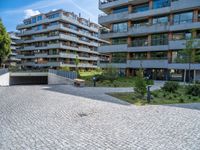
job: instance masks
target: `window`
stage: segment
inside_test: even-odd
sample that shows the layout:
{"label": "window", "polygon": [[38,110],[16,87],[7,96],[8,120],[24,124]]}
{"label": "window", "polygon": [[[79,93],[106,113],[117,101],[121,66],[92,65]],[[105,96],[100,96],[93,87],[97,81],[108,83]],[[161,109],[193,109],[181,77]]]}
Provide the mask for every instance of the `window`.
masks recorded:
{"label": "window", "polygon": [[24,23],[26,25],[31,24],[31,19],[27,20],[25,20]]}
{"label": "window", "polygon": [[132,12],[134,13],[141,12],[149,10],[149,4],[147,3],[148,4],[144,4],[136,6],[133,7],[133,11]]}
{"label": "window", "polygon": [[168,43],[168,34],[155,34],[157,35],[152,35],[152,37],[151,42],[152,46],[161,45],[167,45]]}
{"label": "window", "polygon": [[113,53],[112,56],[112,63],[126,63],[127,54],[125,53]]}
{"label": "window", "polygon": [[153,0],[153,9],[156,9],[170,6],[170,0]]}
{"label": "window", "polygon": [[128,25],[126,21],[125,23],[123,23],[113,24],[113,32],[127,32],[128,28]]}
{"label": "window", "polygon": [[58,25],[58,22],[51,22],[49,26],[53,26]]}
{"label": "window", "polygon": [[51,19],[59,17],[59,13],[54,13],[56,14],[52,14],[47,17],[49,19]]}
{"label": "window", "polygon": [[43,26],[42,28],[42,25],[38,25],[36,30],[42,30]]}
{"label": "window", "polygon": [[137,37],[139,38],[134,38],[132,42],[132,46],[135,47],[144,46],[148,46],[148,38],[146,37]]}
{"label": "window", "polygon": [[128,7],[126,6],[127,7],[122,7],[116,8],[113,10],[113,14],[125,12],[128,12]]}
{"label": "window", "polygon": [[32,19],[32,23],[36,23],[36,17],[33,17]]}
{"label": "window", "polygon": [[173,18],[174,24],[188,23],[192,22],[193,18],[193,12],[185,12],[187,13],[183,13],[174,15],[174,20]]}
{"label": "window", "polygon": [[112,44],[114,45],[127,44],[127,38],[114,38],[116,39],[112,39]]}
{"label": "window", "polygon": [[38,21],[42,20],[42,16],[37,16],[37,21]]}
{"label": "window", "polygon": [[143,20],[141,21],[133,22],[133,27],[135,28],[139,28],[140,27],[149,25],[149,24],[148,20]]}
{"label": "window", "polygon": [[151,52],[151,59],[167,59],[167,52]]}
{"label": "window", "polygon": [[153,18],[153,24],[167,24],[168,22],[168,17],[166,16],[162,17]]}
{"label": "window", "polygon": [[134,55],[134,59],[136,60],[140,60],[148,58],[147,57],[147,53],[146,52],[143,52],[139,53],[135,53]]}
{"label": "window", "polygon": [[173,40],[179,40],[190,39],[192,36],[191,32],[186,32],[188,31],[184,32],[181,32],[173,33]]}
{"label": "window", "polygon": [[69,23],[69,28],[77,31],[78,29],[78,27],[74,25],[70,24]]}

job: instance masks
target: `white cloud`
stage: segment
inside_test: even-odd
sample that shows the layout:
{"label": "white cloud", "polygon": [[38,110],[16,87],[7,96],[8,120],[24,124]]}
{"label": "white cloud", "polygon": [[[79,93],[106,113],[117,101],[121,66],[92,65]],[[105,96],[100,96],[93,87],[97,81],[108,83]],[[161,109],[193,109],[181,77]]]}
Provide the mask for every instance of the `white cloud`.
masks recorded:
{"label": "white cloud", "polygon": [[28,9],[24,11],[25,15],[25,18],[30,18],[28,17],[34,16],[39,14],[41,13],[37,10],[35,11],[31,9]]}

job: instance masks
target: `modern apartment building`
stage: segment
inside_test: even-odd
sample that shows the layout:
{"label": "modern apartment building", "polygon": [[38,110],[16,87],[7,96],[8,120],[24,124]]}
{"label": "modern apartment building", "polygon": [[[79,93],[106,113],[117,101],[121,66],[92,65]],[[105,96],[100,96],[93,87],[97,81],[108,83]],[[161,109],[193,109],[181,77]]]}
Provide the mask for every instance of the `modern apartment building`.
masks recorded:
{"label": "modern apartment building", "polygon": [[[135,75],[137,70],[141,67],[144,69],[144,74],[152,79],[163,80],[179,80],[183,81],[189,79],[189,64],[185,63],[179,63],[177,58],[183,58],[181,52],[186,46],[186,40],[191,38],[200,39],[200,0],[99,0],[99,9],[105,13],[99,16],[99,23],[110,29],[107,31],[102,31],[100,37],[111,42],[111,45],[104,45],[99,48],[99,52],[109,54],[111,57],[111,64],[118,68],[128,76]],[[192,62],[191,69],[191,73],[192,79],[200,80],[200,62]],[[193,51],[195,55],[200,55],[200,48]],[[106,67],[107,64],[102,63],[100,67]]]}
{"label": "modern apartment building", "polygon": [[12,66],[17,66],[20,62],[21,61],[18,57],[17,52],[18,45],[17,41],[21,38],[18,37],[16,32],[9,32],[9,33],[11,40],[11,52],[10,57],[9,55],[7,62],[6,60],[6,65],[7,67]]}
{"label": "modern apartment building", "polygon": [[61,10],[51,11],[44,14],[40,14],[24,20],[22,24],[18,25],[17,28],[20,32],[19,35],[21,38],[21,45],[19,49],[20,55],[19,55],[22,60],[22,65],[26,68],[52,68],[69,67],[73,70],[76,66],[76,61],[78,58],[79,62],[78,67],[84,69],[92,69],[97,68],[97,64],[101,59],[105,60],[108,56],[101,55],[97,52],[97,48],[100,43],[104,43],[105,41],[98,38],[100,26],[88,20],[74,14],[60,9]]}

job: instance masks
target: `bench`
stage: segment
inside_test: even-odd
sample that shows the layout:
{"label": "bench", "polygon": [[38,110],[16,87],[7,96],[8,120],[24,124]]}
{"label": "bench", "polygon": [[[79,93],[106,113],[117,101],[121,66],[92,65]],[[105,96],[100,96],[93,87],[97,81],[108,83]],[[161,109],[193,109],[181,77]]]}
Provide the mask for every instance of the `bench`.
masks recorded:
{"label": "bench", "polygon": [[74,82],[74,86],[79,87],[84,87],[85,85],[85,80],[79,79],[75,79]]}

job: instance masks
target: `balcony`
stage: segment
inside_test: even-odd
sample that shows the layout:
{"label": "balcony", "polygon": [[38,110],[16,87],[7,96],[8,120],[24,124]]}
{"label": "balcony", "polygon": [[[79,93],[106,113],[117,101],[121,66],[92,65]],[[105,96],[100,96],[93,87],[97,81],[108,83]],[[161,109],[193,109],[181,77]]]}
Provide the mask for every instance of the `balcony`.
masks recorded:
{"label": "balcony", "polygon": [[200,22],[192,22],[192,20],[186,20],[186,22],[184,23],[175,24],[170,26],[170,31],[180,31],[185,30],[198,29],[200,26]]}
{"label": "balcony", "polygon": [[22,63],[23,66],[27,66],[38,67],[57,67],[61,66],[62,63],[60,62],[53,62],[41,63],[29,62],[25,62],[27,63]]}
{"label": "balcony", "polygon": [[149,25],[145,25],[134,27],[134,26],[131,28],[129,28],[129,35],[137,34],[138,35],[144,35],[154,33],[166,32],[169,31],[169,26],[166,22],[166,24],[157,24]]}
{"label": "balcony", "polygon": [[128,67],[127,64],[128,63],[101,63],[97,65],[102,68],[108,68],[106,67],[111,66],[115,68],[124,68],[124,69]]}
{"label": "balcony", "polygon": [[117,52],[126,52],[127,50],[127,44],[123,44],[119,45],[110,45],[102,46],[98,47],[98,52],[102,53]]}
{"label": "balcony", "polygon": [[[170,49],[174,50],[185,49],[186,45],[186,40],[176,40],[172,41],[169,41],[169,49]],[[196,45],[200,40],[200,39],[196,39],[196,42],[194,44]]]}
{"label": "balcony", "polygon": [[132,68],[141,68],[141,64],[143,68],[168,68],[168,60],[127,60],[127,65]]}
{"label": "balcony", "polygon": [[100,38],[105,39],[113,38],[118,37],[123,37],[128,35],[128,31],[126,32],[117,32],[109,31],[111,32],[104,33],[100,35]]}
{"label": "balcony", "polygon": [[98,20],[99,18],[99,24],[106,25],[110,23],[119,22],[120,20],[120,22],[128,20],[128,17],[129,13],[127,12],[122,12],[124,13],[111,14],[107,15],[103,15],[99,16]]}
{"label": "balcony", "polygon": [[129,0],[99,0],[99,9],[102,10],[110,8],[119,6],[124,5],[124,4],[129,2]]}
{"label": "balcony", "polygon": [[177,1],[171,2],[171,9],[172,11],[183,10],[187,10],[192,8],[196,8],[197,6],[197,9],[200,5],[200,1],[198,0],[179,0]]}

